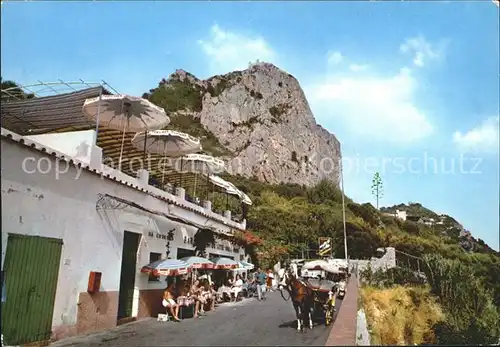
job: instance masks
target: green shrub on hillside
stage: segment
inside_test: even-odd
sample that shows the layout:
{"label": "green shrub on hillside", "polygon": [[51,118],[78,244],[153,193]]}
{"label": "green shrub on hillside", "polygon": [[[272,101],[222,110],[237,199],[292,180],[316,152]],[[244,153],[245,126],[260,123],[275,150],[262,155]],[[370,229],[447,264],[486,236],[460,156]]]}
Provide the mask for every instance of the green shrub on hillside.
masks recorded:
{"label": "green shrub on hillside", "polygon": [[188,81],[186,78],[184,81],[176,80],[171,80],[164,84],[161,84],[156,88],[152,92],[149,96],[150,101],[159,106],[164,108],[167,114],[181,110],[189,110],[199,112],[202,110],[202,102],[204,91],[201,87]]}
{"label": "green shrub on hillside", "polygon": [[495,306],[492,290],[487,288],[483,280],[477,276],[477,271],[474,267],[454,259],[446,259],[439,255],[426,255],[424,259],[427,265],[424,269],[433,294],[437,296],[446,314],[446,320],[437,327],[438,342],[442,344],[490,344],[497,343],[500,338],[500,313],[499,308]]}

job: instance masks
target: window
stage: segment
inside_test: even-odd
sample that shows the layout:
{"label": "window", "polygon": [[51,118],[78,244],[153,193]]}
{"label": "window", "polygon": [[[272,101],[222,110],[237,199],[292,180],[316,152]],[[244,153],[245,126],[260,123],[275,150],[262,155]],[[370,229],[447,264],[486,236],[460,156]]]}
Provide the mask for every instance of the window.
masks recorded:
{"label": "window", "polygon": [[195,251],[193,250],[181,248],[177,248],[177,259],[181,259],[185,257],[192,256],[196,255],[195,254]]}
{"label": "window", "polygon": [[[150,254],[149,263],[152,263],[156,261],[161,259],[161,253],[157,253],[151,252]],[[160,276],[156,276],[151,273],[148,280],[150,282],[155,282],[160,280]]]}

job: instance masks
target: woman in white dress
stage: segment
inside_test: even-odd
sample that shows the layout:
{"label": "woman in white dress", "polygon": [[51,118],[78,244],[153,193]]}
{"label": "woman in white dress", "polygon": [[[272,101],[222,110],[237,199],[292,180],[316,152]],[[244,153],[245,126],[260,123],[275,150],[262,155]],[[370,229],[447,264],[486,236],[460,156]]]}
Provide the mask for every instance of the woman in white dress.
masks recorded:
{"label": "woman in white dress", "polygon": [[234,297],[234,301],[236,302],[239,294],[242,290],[243,284],[243,282],[239,274],[238,276],[237,274],[236,279],[233,284],[231,290],[231,297],[235,296]]}

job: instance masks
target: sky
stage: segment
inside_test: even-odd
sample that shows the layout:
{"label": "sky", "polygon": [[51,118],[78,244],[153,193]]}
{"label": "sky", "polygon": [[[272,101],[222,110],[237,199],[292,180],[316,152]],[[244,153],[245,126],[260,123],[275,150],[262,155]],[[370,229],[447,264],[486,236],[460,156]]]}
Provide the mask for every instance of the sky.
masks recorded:
{"label": "sky", "polygon": [[499,248],[499,9],[491,2],[333,2],[325,2],[40,2],[2,3],[1,62],[2,78],[28,84],[44,81],[68,80],[105,81],[122,93],[141,95],[177,69],[183,68],[201,78],[245,68],[256,60],[273,63],[297,78],[305,92],[317,122],[336,136],[342,144],[345,192],[356,201],[377,204],[370,188],[374,172],[379,172],[383,182],[382,206],[418,201],[436,212],[449,214],[495,249]]}

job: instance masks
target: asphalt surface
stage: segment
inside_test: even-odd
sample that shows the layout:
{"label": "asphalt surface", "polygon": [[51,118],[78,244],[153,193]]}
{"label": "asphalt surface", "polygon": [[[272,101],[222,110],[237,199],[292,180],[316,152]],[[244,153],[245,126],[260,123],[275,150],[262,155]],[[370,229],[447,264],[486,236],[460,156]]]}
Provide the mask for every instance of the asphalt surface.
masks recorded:
{"label": "asphalt surface", "polygon": [[[327,327],[320,321],[316,322],[312,330],[306,328],[302,333],[296,330],[297,326],[294,310],[290,301],[284,301],[279,292],[269,293],[267,300],[245,299],[239,302],[222,304],[212,312],[207,312],[206,316],[196,319],[189,318],[179,322],[158,322],[154,319],[142,320],[124,325],[102,332],[84,336],[71,338],[59,341],[50,345],[55,347],[72,346],[177,346],[183,345],[188,346],[204,345],[215,346],[242,345],[251,346],[298,346],[325,345],[327,339],[332,326]],[[343,301],[337,299],[337,308],[335,319]]]}

